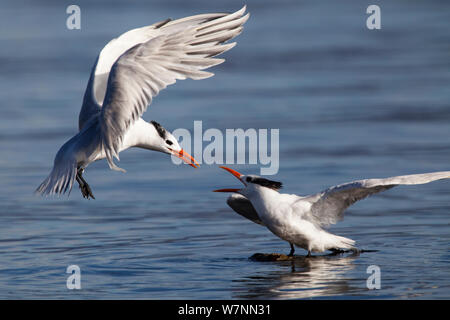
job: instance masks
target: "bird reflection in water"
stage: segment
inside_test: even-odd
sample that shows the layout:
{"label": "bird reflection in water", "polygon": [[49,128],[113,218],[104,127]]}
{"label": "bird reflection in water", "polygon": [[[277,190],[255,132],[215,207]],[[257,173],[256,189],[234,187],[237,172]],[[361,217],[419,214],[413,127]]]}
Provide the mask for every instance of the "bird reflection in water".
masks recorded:
{"label": "bird reflection in water", "polygon": [[295,258],[289,261],[255,262],[256,263],[264,263],[277,264],[283,267],[288,267],[289,271],[284,270],[270,272],[264,275],[259,274],[251,275],[235,281],[238,285],[234,289],[234,298],[255,299],[300,299],[341,295],[360,290],[360,288],[352,287],[345,276],[350,270],[354,269],[354,259],[359,255],[355,253],[347,256],[337,255],[320,255],[311,257],[295,256]]}

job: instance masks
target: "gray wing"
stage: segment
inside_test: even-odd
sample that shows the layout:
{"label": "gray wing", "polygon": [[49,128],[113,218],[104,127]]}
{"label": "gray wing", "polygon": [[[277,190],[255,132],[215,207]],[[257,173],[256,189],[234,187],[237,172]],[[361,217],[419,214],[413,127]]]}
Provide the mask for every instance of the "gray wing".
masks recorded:
{"label": "gray wing", "polygon": [[87,87],[85,91],[83,102],[79,115],[79,132],[83,129],[85,125],[92,117],[100,112],[101,108],[101,104],[99,104],[95,98],[94,91],[94,84],[96,81],[96,77],[95,72],[97,64],[98,66],[99,56],[97,59],[92,70]]}
{"label": "gray wing", "polygon": [[[90,77],[85,93],[82,107],[79,116],[79,131],[83,128],[89,119],[100,112],[106,93],[109,76],[113,65],[125,52],[137,45],[144,43],[161,35],[175,33],[190,27],[204,25],[209,21],[215,20],[219,22],[219,18],[231,15],[225,13],[213,13],[209,14],[202,14],[175,20],[168,19],[151,25],[139,28],[133,29],[124,33],[117,38],[112,39],[101,51],[92,69]],[[233,23],[239,23],[239,20],[235,20],[227,25],[221,24],[226,27],[231,28]]]}
{"label": "gray wing", "polygon": [[227,204],[237,213],[242,216],[256,223],[264,226],[264,224],[259,217],[251,202],[245,196],[238,194],[232,194],[227,200]]}
{"label": "gray wing", "polygon": [[306,218],[319,226],[326,226],[334,224],[343,218],[345,209],[357,201],[365,198],[373,194],[384,191],[399,185],[412,185],[423,184],[442,179],[446,179],[450,178],[450,170],[443,172],[438,172],[391,177],[383,179],[369,179],[352,182],[332,187],[322,192],[312,196],[300,199],[303,201],[307,201],[311,203],[311,208]]}
{"label": "gray wing", "polygon": [[109,75],[107,89],[99,117],[100,121],[102,144],[108,163],[112,169],[121,170],[113,163],[113,157],[117,158],[123,137],[129,126],[143,114],[152,100],[162,89],[178,80],[190,78],[195,80],[209,78],[214,74],[203,70],[221,63],[225,60],[213,57],[232,48],[236,43],[223,44],[227,41],[240,34],[249,15],[244,15],[245,7],[237,12],[206,20],[198,24],[180,29],[170,25],[165,29],[161,26],[162,34],[143,43],[140,43],[129,49],[113,64]]}

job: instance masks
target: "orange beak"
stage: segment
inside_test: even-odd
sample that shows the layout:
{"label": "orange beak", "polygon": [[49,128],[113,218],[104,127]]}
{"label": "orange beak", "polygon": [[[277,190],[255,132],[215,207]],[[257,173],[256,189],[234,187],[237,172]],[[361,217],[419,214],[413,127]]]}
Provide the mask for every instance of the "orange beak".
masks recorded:
{"label": "orange beak", "polygon": [[181,159],[186,163],[195,168],[197,168],[200,166],[196,160],[189,154],[182,149],[178,152],[171,149],[170,150],[173,155]]}
{"label": "orange beak", "polygon": [[[244,181],[241,180],[242,174],[230,168],[223,166],[221,166],[219,167],[229,172],[233,175],[240,181],[245,185],[246,185]],[[237,189],[225,188],[227,189],[221,189],[215,190],[212,192],[237,192],[241,189]]]}

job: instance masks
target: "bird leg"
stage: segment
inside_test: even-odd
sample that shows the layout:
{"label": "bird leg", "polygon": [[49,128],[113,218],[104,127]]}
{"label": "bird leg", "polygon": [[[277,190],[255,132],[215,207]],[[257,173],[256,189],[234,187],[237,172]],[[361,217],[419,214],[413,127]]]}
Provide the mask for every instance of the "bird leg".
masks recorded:
{"label": "bird leg", "polygon": [[291,242],[290,244],[289,242],[291,250],[290,251],[288,255],[289,257],[293,257],[295,250],[294,246]]}
{"label": "bird leg", "polygon": [[77,167],[77,172],[76,179],[79,184],[80,189],[82,194],[84,198],[88,199],[90,198],[95,199],[95,198],[90,187],[87,182],[86,182],[82,176],[82,174],[84,171],[84,169],[79,167],[78,169]]}

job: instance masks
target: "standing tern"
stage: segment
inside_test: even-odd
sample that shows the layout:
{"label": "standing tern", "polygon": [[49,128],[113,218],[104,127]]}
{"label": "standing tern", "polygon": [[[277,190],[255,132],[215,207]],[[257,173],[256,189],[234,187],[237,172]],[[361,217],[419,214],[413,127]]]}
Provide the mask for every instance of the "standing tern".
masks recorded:
{"label": "standing tern", "polygon": [[228,205],[239,214],[252,221],[268,228],[273,233],[290,244],[291,250],[288,256],[293,256],[295,250],[294,245],[309,251],[307,256],[311,256],[311,252],[322,252],[326,250],[339,252],[343,249],[357,250],[354,240],[332,234],[322,229],[343,219],[344,210],[355,202],[373,194],[387,190],[398,185],[410,185],[423,184],[442,179],[450,179],[450,171],[398,176],[382,179],[367,179],[346,183],[329,188],[317,194],[303,197],[292,194],[279,193],[283,183],[252,175],[244,175],[232,169],[221,166],[240,180],[246,186],[241,189],[219,189],[214,192],[234,192],[227,200]]}
{"label": "standing tern", "polygon": [[124,171],[114,163],[113,158],[119,159],[119,153],[131,147],[137,147],[161,152],[179,157],[194,168],[199,164],[180,147],[174,136],[155,121],[147,122],[141,118],[154,97],[163,89],[179,80],[190,78],[196,80],[208,78],[215,74],[203,70],[226,61],[214,57],[232,48],[236,43],[224,43],[240,34],[249,16],[245,7],[234,13],[216,13],[196,15],[172,21],[170,19],[148,26],[131,30],[112,40],[102,49],[91,72],[79,117],[79,132],[64,144],[56,155],[51,173],[36,190],[37,194],[45,195],[62,194],[71,191],[74,181],[78,182],[83,198],[94,198],[91,189],[82,176],[85,168],[92,162],[106,158],[110,168],[114,170]]}

